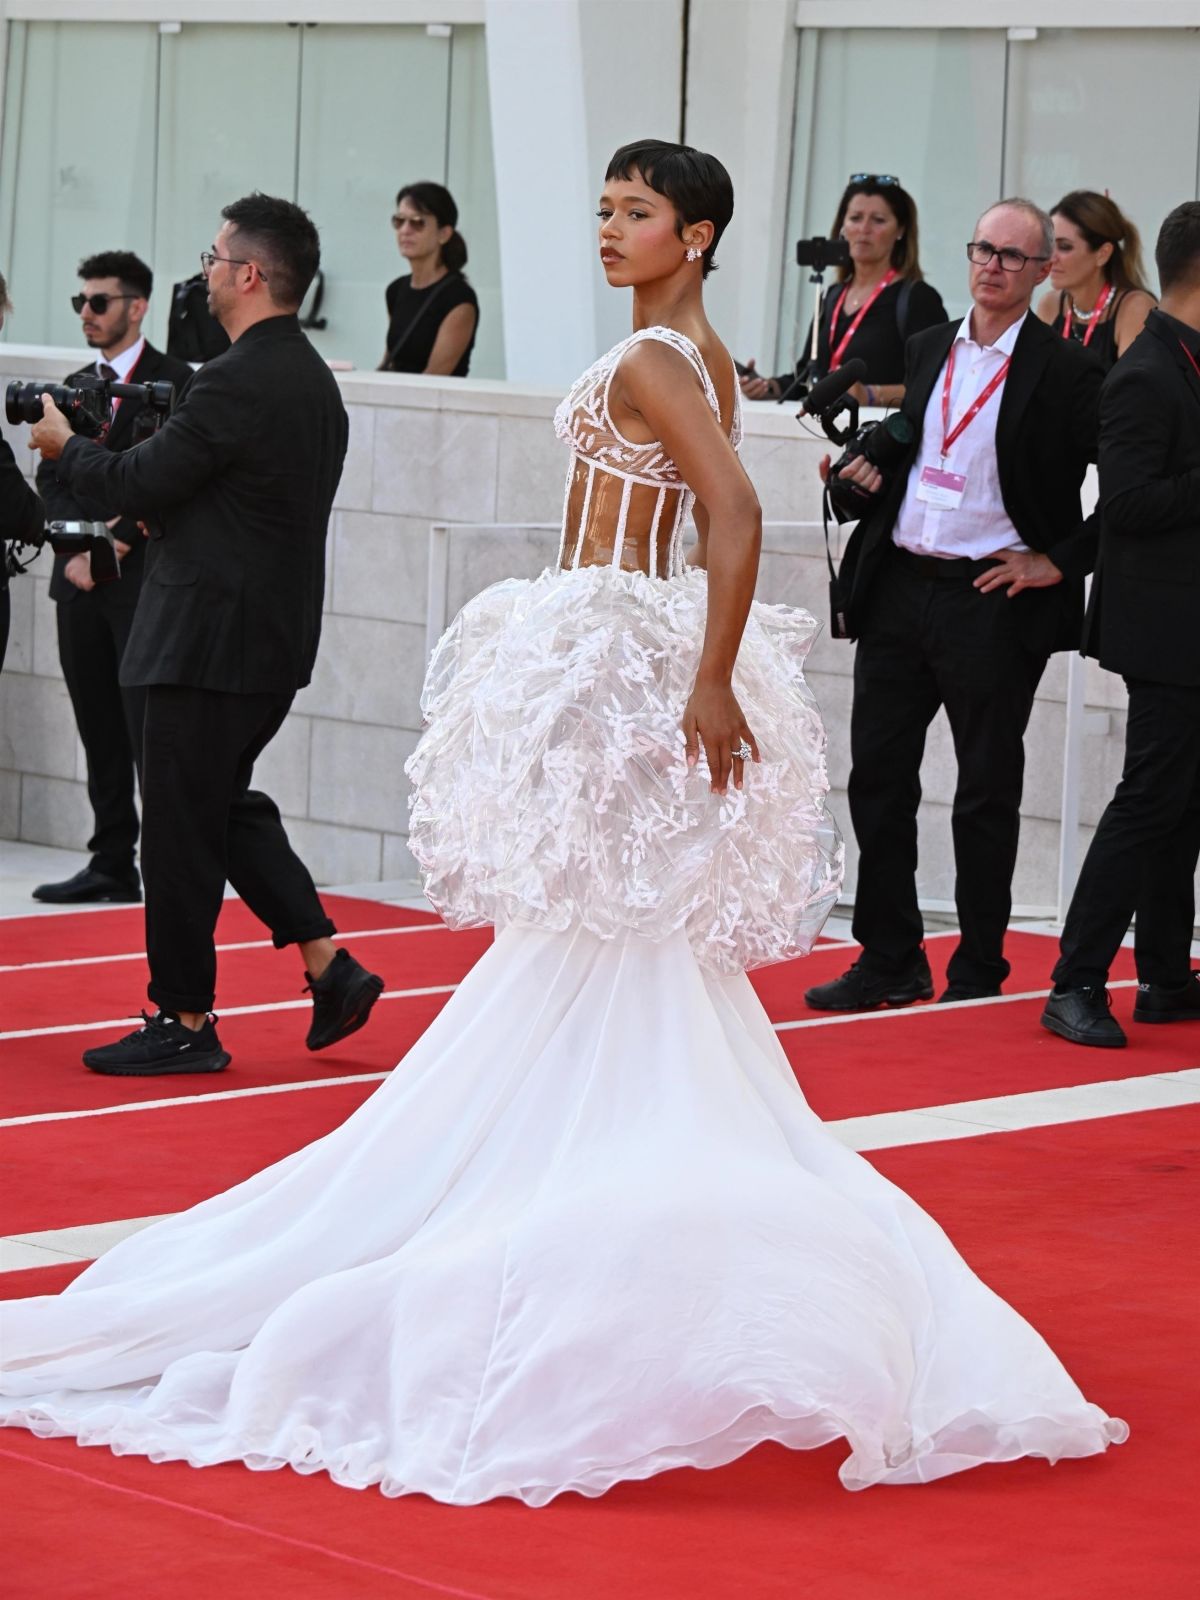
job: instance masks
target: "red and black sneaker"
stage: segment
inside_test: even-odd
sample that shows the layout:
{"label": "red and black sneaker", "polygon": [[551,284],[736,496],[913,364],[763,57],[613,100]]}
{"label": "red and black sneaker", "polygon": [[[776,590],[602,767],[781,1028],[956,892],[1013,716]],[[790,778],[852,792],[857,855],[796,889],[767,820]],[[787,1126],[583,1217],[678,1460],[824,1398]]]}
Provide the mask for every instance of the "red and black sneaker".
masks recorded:
{"label": "red and black sneaker", "polygon": [[230,1064],[231,1056],[222,1049],[216,1032],[214,1015],[207,1017],[199,1029],[193,1030],[183,1025],[176,1015],[161,1010],[153,1016],[143,1010],[144,1026],[114,1043],[85,1051],[82,1058],[85,1066],[97,1073],[122,1076],[151,1076],[222,1071]]}

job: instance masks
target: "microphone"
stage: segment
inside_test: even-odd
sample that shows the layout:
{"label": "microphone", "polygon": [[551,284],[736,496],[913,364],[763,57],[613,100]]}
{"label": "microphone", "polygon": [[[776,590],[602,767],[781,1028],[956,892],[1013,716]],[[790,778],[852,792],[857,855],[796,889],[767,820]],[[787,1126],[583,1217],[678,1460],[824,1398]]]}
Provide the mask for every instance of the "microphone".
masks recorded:
{"label": "microphone", "polygon": [[865,361],[859,358],[853,358],[819,381],[810,389],[802,404],[802,414],[808,415],[819,414],[828,410],[856,383],[866,379],[867,369]]}

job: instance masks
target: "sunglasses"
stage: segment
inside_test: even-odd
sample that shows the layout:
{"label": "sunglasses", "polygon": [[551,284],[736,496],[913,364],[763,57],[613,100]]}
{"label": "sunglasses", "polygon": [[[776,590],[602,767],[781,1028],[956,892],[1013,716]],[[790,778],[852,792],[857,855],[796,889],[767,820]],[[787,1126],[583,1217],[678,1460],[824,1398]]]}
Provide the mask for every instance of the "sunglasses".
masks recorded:
{"label": "sunglasses", "polygon": [[852,184],[869,183],[883,187],[890,186],[901,186],[900,179],[894,175],[886,174],[862,173],[850,174],[848,182]]}
{"label": "sunglasses", "polygon": [[129,300],[143,298],[137,294],[119,294],[97,293],[92,295],[77,294],[71,297],[72,308],[77,314],[82,312],[85,306],[90,308],[93,313],[101,316],[106,313],[111,302],[115,300]]}
{"label": "sunglasses", "polygon": [[429,219],[425,217],[412,217],[395,214],[391,217],[392,227],[398,230],[407,225],[415,231],[424,230]]}

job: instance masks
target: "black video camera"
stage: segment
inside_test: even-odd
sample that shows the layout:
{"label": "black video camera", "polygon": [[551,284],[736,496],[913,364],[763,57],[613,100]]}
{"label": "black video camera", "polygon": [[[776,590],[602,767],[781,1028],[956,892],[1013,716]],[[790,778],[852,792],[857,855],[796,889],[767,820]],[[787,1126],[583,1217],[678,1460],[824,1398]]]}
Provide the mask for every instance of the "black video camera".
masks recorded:
{"label": "black video camera", "polygon": [[[916,435],[913,423],[903,412],[893,412],[880,421],[859,426],[858,403],[847,391],[866,378],[866,364],[855,357],[812,387],[805,399],[801,414],[816,415],[828,439],[843,447],[843,453],[829,468],[827,483],[830,502],[839,521],[856,520],[877,497],[849,480],[839,478],[840,472],[857,458],[864,458],[885,476],[899,466]],[[837,420],[843,412],[848,416],[843,426]]]}
{"label": "black video camera", "polygon": [[813,269],[814,279],[832,267],[849,266],[851,258],[849,243],[843,238],[830,239],[820,235],[798,241],[796,245],[796,258],[798,266],[807,266]]}
{"label": "black video camera", "polygon": [[[829,511],[831,507],[839,522],[857,520],[878,497],[838,474],[855,459],[864,458],[885,476],[901,462],[916,436],[912,421],[902,412],[888,414],[881,422],[859,426],[859,405],[849,392],[858,382],[865,381],[867,369],[864,361],[854,357],[814,385],[806,397],[800,415],[816,415],[828,439],[844,448],[840,457],[829,468],[825,486],[823,519],[828,570],[832,638],[850,638],[847,600],[834,564],[829,534]],[[838,417],[845,411],[847,422],[839,426]]]}
{"label": "black video camera", "polygon": [[71,556],[83,553],[91,554],[91,577],[97,585],[113,581],[120,577],[120,564],[113,533],[104,521],[75,521],[57,520],[46,523],[41,532],[28,539],[12,543],[8,548],[5,563],[10,578],[26,571],[34,556],[48,543],[57,555]]}
{"label": "black video camera", "polygon": [[6,389],[5,408],[7,420],[13,424],[41,422],[43,416],[42,393],[48,393],[67,419],[73,432],[83,437],[100,440],[106,436],[112,421],[112,400],[142,399],[144,407],[138,418],[138,441],[156,431],[170,416],[175,400],[174,385],[166,381],[133,385],[83,374],[72,383],[54,384],[38,381],[12,380]]}

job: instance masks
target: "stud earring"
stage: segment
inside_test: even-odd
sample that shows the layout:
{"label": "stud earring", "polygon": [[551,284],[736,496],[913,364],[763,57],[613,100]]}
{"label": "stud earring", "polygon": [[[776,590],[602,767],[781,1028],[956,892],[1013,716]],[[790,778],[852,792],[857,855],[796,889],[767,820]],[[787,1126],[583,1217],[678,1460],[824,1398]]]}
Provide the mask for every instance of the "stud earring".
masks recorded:
{"label": "stud earring", "polygon": [[701,258],[702,251],[695,247],[689,247],[686,252],[686,258],[689,262],[693,262]]}

